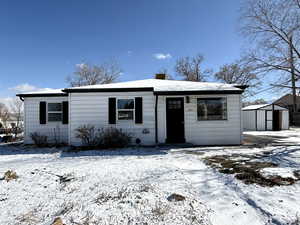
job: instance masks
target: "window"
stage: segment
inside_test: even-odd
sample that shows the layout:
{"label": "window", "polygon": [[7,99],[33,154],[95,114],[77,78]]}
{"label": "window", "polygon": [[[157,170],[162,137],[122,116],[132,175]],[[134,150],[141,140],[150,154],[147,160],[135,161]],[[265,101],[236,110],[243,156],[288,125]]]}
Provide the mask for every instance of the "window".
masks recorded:
{"label": "window", "polygon": [[180,100],[169,100],[168,103],[168,109],[181,109],[182,107],[182,101]]}
{"label": "window", "polygon": [[62,104],[60,103],[48,103],[48,122],[55,122],[62,121]]}
{"label": "window", "polygon": [[226,120],[227,118],[227,103],[226,98],[198,98],[197,101],[197,108],[198,120]]}
{"label": "window", "polygon": [[118,99],[117,103],[118,115],[118,120],[133,120],[134,118],[134,99]]}

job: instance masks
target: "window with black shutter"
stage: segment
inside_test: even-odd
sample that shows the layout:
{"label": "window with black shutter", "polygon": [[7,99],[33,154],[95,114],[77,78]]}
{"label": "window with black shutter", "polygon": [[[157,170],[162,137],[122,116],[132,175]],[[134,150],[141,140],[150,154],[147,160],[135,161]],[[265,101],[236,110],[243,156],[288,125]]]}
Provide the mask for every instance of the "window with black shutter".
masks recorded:
{"label": "window with black shutter", "polygon": [[108,118],[109,124],[116,124],[116,98],[109,98],[108,105]]}
{"label": "window with black shutter", "polygon": [[68,106],[68,101],[64,101],[63,104],[63,114],[62,118],[63,116],[62,121],[63,124],[68,124],[69,111]]}
{"label": "window with black shutter", "polygon": [[135,123],[138,124],[142,124],[143,122],[143,106],[142,97],[136,97],[135,100]]}
{"label": "window with black shutter", "polygon": [[39,114],[40,124],[46,124],[46,102],[40,102],[39,107]]}

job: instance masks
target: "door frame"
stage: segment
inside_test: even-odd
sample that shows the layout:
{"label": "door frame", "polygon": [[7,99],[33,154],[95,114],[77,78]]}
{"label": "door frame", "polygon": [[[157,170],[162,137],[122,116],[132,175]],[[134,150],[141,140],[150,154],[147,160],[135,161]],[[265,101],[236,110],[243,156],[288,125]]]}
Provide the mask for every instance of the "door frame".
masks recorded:
{"label": "door frame", "polygon": [[186,142],[185,135],[185,97],[183,96],[166,96],[165,99],[165,142],[168,143],[173,143],[169,141],[168,134],[168,121],[167,123],[168,118],[168,114],[167,101],[170,99],[180,99],[182,100],[183,122],[183,134],[182,141],[178,142],[179,143],[184,143]]}

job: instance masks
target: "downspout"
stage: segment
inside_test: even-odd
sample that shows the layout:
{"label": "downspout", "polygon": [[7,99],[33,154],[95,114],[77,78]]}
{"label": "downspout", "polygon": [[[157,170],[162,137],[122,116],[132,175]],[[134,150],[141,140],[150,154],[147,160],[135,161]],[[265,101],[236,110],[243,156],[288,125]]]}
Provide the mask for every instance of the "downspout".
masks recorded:
{"label": "downspout", "polygon": [[158,144],[158,123],[157,119],[158,115],[157,109],[158,111],[158,96],[156,93],[155,97],[156,95],[155,106],[155,143]]}
{"label": "downspout", "polygon": [[274,131],[274,121],[275,123],[274,118],[274,104],[272,104],[272,131]]}
{"label": "downspout", "polygon": [[258,128],[257,123],[257,110],[255,110],[255,128],[257,132],[258,129],[257,126]]}

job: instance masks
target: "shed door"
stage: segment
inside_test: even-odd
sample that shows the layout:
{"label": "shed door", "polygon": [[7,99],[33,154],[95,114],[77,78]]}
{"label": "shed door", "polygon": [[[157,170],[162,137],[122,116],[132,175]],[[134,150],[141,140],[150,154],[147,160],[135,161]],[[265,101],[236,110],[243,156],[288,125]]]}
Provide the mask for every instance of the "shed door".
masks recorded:
{"label": "shed door", "polygon": [[166,118],[167,134],[167,138],[166,142],[169,143],[181,143],[185,142],[184,133],[184,98],[167,98],[166,101]]}
{"label": "shed door", "polygon": [[278,110],[274,110],[273,113],[273,131],[277,131],[281,130],[281,123],[282,117],[280,115],[280,111]]}

